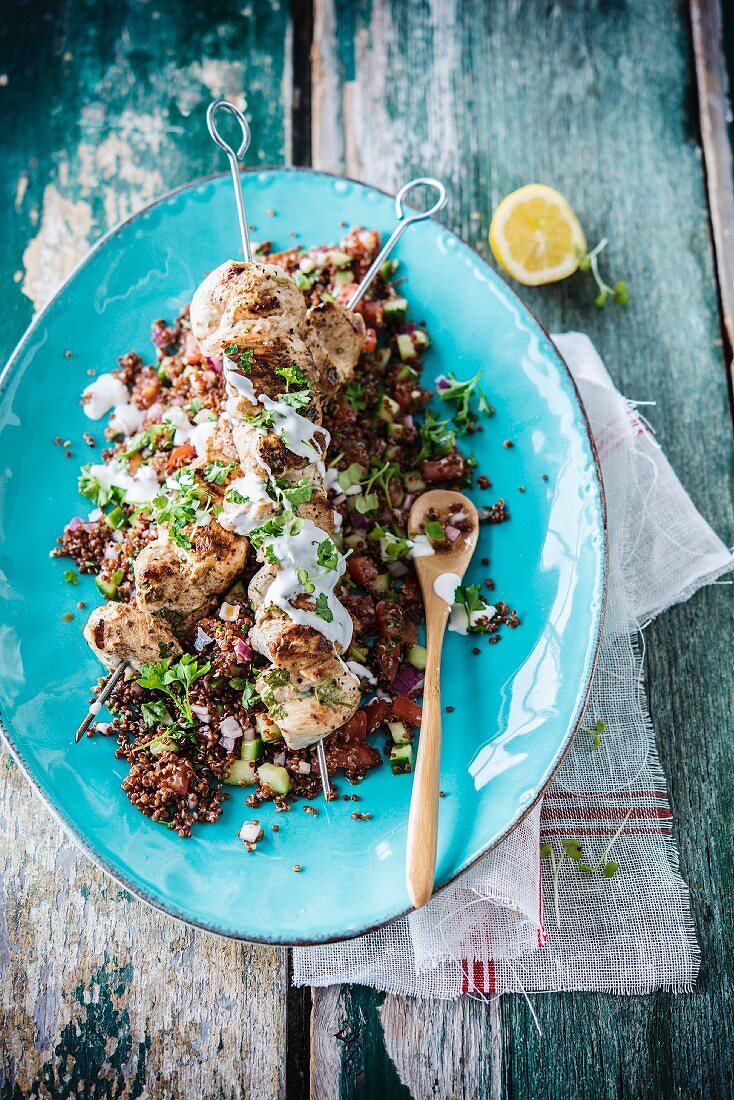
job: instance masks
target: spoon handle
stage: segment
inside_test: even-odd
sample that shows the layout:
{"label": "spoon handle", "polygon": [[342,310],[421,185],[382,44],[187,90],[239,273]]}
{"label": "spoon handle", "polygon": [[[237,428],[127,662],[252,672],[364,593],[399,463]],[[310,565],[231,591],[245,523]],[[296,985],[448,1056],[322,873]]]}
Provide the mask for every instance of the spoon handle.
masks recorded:
{"label": "spoon handle", "polygon": [[427,611],[427,655],[421,726],[413,783],[408,825],[406,863],[406,883],[411,902],[417,909],[427,903],[433,891],[436,861],[442,724],[440,686],[441,655],[449,608],[444,600],[433,600]]}

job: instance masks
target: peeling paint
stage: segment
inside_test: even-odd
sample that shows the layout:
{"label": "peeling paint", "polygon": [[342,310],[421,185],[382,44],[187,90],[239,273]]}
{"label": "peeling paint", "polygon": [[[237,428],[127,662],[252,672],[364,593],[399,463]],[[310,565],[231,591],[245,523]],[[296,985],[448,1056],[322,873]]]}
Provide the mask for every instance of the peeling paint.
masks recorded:
{"label": "peeling paint", "polygon": [[40,310],[72,270],[87,246],[93,223],[91,206],[87,202],[80,200],[76,202],[63,196],[54,184],[48,184],[44,190],[42,215],[39,232],[28,244],[23,254],[25,274],[21,290],[33,303],[36,311]]}

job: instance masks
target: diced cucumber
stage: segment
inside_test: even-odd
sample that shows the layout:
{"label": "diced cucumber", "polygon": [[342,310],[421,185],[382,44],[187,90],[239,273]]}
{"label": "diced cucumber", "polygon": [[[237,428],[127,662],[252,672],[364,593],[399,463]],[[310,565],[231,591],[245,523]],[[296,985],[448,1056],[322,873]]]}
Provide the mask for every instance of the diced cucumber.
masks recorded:
{"label": "diced cucumber", "polygon": [[354,280],[351,271],[345,270],[340,270],[336,272],[334,279],[334,286],[343,286],[352,283]]}
{"label": "diced cucumber", "polygon": [[412,771],[412,745],[408,744],[400,744],[394,746],[390,754],[390,761],[392,773],[395,775],[408,773]]}
{"label": "diced cucumber", "polygon": [[409,365],[404,363],[399,370],[397,377],[398,381],[405,382],[417,383],[419,379],[419,375],[417,371]]}
{"label": "diced cucumber", "polygon": [[397,440],[403,438],[407,430],[404,424],[398,421],[393,421],[388,424],[388,436],[390,439]]}
{"label": "diced cucumber", "polygon": [[397,270],[399,265],[399,261],[394,259],[395,260],[387,260],[380,266],[380,276],[387,281]]}
{"label": "diced cucumber", "polygon": [[423,329],[417,327],[412,334],[415,348],[424,349],[430,347],[431,342],[427,332]]}
{"label": "diced cucumber", "polygon": [[119,586],[124,577],[124,570],[115,570],[111,575],[109,581],[103,580],[99,575],[95,579],[95,584],[102,595],[109,600],[115,600],[118,594]]}
{"label": "diced cucumber", "polygon": [[260,714],[255,715],[255,725],[256,731],[260,739],[265,742],[272,742],[281,738],[282,734],[278,725],[266,714]]}
{"label": "diced cucumber", "polygon": [[162,737],[155,739],[148,750],[152,756],[159,756],[165,753],[179,753],[179,744],[173,739],[168,740]]}
{"label": "diced cucumber", "polygon": [[390,732],[395,745],[405,745],[411,743],[406,726],[402,721],[392,721],[387,723]]}
{"label": "diced cucumber", "polygon": [[341,268],[349,266],[352,264],[353,260],[352,256],[342,251],[335,249],[329,251],[328,256],[328,262],[337,268]]}
{"label": "diced cucumber", "polygon": [[390,362],[391,354],[389,348],[379,348],[375,354],[378,367],[382,371],[384,371]]}
{"label": "diced cucumber", "polygon": [[354,643],[352,643],[349,649],[349,658],[361,664],[365,664],[368,658],[368,650],[359,646]]}
{"label": "diced cucumber", "polygon": [[394,399],[390,398],[387,394],[383,394],[378,403],[376,413],[377,418],[389,423],[393,422],[400,412],[400,406]]}
{"label": "diced cucumber", "polygon": [[244,761],[258,761],[262,755],[263,749],[263,742],[259,737],[251,740],[243,740],[240,753],[240,759]]}
{"label": "diced cucumber", "polygon": [[126,524],[126,516],[120,505],[116,505],[106,516],[106,521],[109,526],[114,529],[120,529]]}
{"label": "diced cucumber", "polygon": [[384,317],[386,322],[393,320],[400,320],[404,318],[408,309],[408,303],[406,299],[402,297],[395,297],[397,298],[387,299],[384,303]]}
{"label": "diced cucumber", "polygon": [[255,765],[255,761],[239,759],[233,762],[223,781],[228,785],[254,785],[257,780]]}
{"label": "diced cucumber", "polygon": [[426,487],[426,484],[421,475],[417,472],[410,472],[404,476],[404,482],[406,490],[410,493],[416,494],[424,491]]}
{"label": "diced cucumber", "polygon": [[408,653],[408,660],[417,670],[424,671],[426,667],[427,655],[426,647],[419,645],[412,645]]}
{"label": "diced cucumber", "polygon": [[403,362],[408,362],[413,359],[417,358],[417,352],[410,334],[399,334],[396,338],[397,346],[400,357]]}
{"label": "diced cucumber", "polygon": [[425,524],[425,534],[432,543],[442,543],[446,541],[446,535],[440,522],[436,521],[431,521]]}
{"label": "diced cucumber", "polygon": [[399,461],[401,454],[400,446],[396,444],[390,444],[385,451],[384,458],[389,461]]}
{"label": "diced cucumber", "polygon": [[344,537],[344,547],[350,549],[356,552],[366,548],[366,542],[364,536],[355,532]]}
{"label": "diced cucumber", "polygon": [[387,573],[383,573],[378,575],[374,580],[370,582],[369,587],[372,591],[385,592],[389,590],[391,576]]}
{"label": "diced cucumber", "polygon": [[287,770],[281,766],[269,763],[264,763],[257,770],[258,777],[261,783],[267,785],[275,794],[285,795],[291,790],[291,782]]}

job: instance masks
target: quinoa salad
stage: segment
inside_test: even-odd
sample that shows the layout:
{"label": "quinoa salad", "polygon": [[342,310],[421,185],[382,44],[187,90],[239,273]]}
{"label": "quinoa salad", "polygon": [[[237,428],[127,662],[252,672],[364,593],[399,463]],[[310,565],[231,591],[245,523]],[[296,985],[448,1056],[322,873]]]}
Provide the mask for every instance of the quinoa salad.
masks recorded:
{"label": "quinoa salad", "polygon": [[[408,514],[417,496],[430,488],[478,489],[480,521],[495,525],[509,520],[508,510],[472,457],[472,435],[491,428],[492,408],[476,377],[461,382],[450,373],[422,385],[424,356],[430,365],[430,334],[412,313],[398,261],[387,261],[353,312],[346,305],[380,249],[379,233],[356,227],[337,244],[274,252],[262,243],[252,264],[229,261],[210,274],[176,319],[152,321],[152,352],[123,354],[116,368],[91,378],[81,401],[91,424],[85,439],[91,453],[78,478],[85,508],[67,523],[51,555],[63,558],[66,582],[91,573],[105,602],[91,612],[83,634],[106,668],[122,672],[106,704],[113,720],[96,722],[89,731],[115,740],[115,755],[130,767],[121,786],[132,804],[155,822],[188,837],[195,825],[217,820],[228,797],[238,800],[239,836],[251,852],[262,835],[257,808],[267,801],[283,812],[303,798],[308,813],[322,789],[315,744],[323,737],[331,797],[359,800],[353,789],[374,767],[389,767],[399,783],[412,769],[426,656],[422,638],[423,606],[413,560],[451,546],[470,522],[460,509],[428,515],[420,531],[408,531]],[[520,621],[487,574],[479,584],[456,587],[448,628],[465,635],[469,654],[500,641],[503,627],[514,628]],[[105,684],[100,677],[91,705]]]}

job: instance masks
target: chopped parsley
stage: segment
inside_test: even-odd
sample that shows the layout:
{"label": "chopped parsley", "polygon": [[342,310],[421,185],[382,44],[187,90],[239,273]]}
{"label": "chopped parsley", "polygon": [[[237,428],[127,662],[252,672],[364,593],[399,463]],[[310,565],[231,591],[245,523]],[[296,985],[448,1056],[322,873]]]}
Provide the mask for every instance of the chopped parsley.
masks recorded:
{"label": "chopped parsley", "polygon": [[334,617],[333,612],[329,605],[328,599],[324,593],[320,593],[316,600],[315,609],[316,614],[328,623],[332,622]]}
{"label": "chopped parsley", "polygon": [[305,389],[278,395],[278,400],[282,403],[287,405],[296,410],[306,407],[309,403],[311,399],[311,393],[310,389]]}
{"label": "chopped parsley", "polygon": [[303,370],[297,366],[294,365],[289,367],[276,368],[275,374],[283,378],[286,382],[287,391],[291,385],[297,385],[308,389],[310,380]]}
{"label": "chopped parsley", "polygon": [[345,700],[342,688],[334,678],[329,677],[316,686],[314,693],[317,700],[321,705],[328,706],[343,704]]}
{"label": "chopped parsley", "polygon": [[110,502],[121,503],[124,497],[124,490],[114,485],[106,489],[101,486],[97,478],[91,474],[91,464],[82,466],[78,482],[78,487],[80,494],[89,499],[98,507],[103,508]]}
{"label": "chopped parsley", "polygon": [[65,570],[63,575],[64,579],[67,584],[78,585],[78,576],[76,572],[71,569]]}
{"label": "chopped parsley", "polygon": [[193,469],[187,465],[166,480],[165,486],[174,496],[161,495],[155,498],[152,504],[152,514],[155,522],[168,526],[170,536],[175,543],[185,549],[190,549],[191,543],[184,530],[194,522],[198,511],[207,508],[210,504],[210,498],[196,483]]}
{"label": "chopped parsley", "polygon": [[206,465],[204,472],[205,480],[209,483],[220,485],[224,485],[228,475],[237,468],[237,464],[233,463],[225,464],[217,462],[211,462]]}
{"label": "chopped parsley", "polygon": [[345,396],[347,401],[355,410],[360,411],[366,409],[366,403],[363,397],[364,391],[363,385],[358,382],[354,381],[347,384],[345,388]]}
{"label": "chopped parsley", "polygon": [[128,443],[126,448],[118,454],[121,459],[129,459],[135,454],[147,448],[154,450],[167,450],[172,447],[175,430],[174,426],[170,424],[155,424],[145,430],[134,435]]}
{"label": "chopped parsley", "polygon": [[430,410],[426,411],[424,422],[420,427],[421,448],[417,457],[417,461],[427,458],[433,458],[442,457],[456,448],[456,433],[451,429],[449,420],[440,420],[434,411]]}
{"label": "chopped parsley", "polygon": [[234,360],[241,371],[246,374],[250,374],[252,369],[254,352],[252,348],[239,349],[236,343],[232,343],[224,349],[224,354],[230,358],[234,358]]}
{"label": "chopped parsley", "polygon": [[472,614],[488,612],[488,606],[481,597],[479,584],[469,586],[458,585],[455,591],[454,601],[465,608],[468,621],[468,631],[472,633],[480,633],[486,630],[486,625],[472,622]]}
{"label": "chopped parsley", "polygon": [[241,504],[249,502],[250,498],[244,495],[237,490],[231,487],[226,490],[224,498],[226,502],[237,503]]}
{"label": "chopped parsley", "polygon": [[254,415],[247,418],[251,424],[255,427],[266,431],[273,426],[273,416],[271,410],[263,409]]}
{"label": "chopped parsley", "polygon": [[283,479],[274,479],[273,484],[275,490],[276,496],[281,497],[294,509],[310,501],[313,495],[314,487],[312,481],[307,478],[303,478],[294,484]]}
{"label": "chopped parsley", "polygon": [[370,534],[368,538],[380,542],[380,550],[382,558],[385,562],[390,563],[405,559],[414,545],[411,541],[403,537],[397,536],[387,529],[377,525]]}
{"label": "chopped parsley", "polygon": [[234,677],[229,680],[229,686],[234,690],[242,692],[242,704],[244,709],[251,709],[260,701],[260,697],[256,689],[254,682],[242,677]]}

